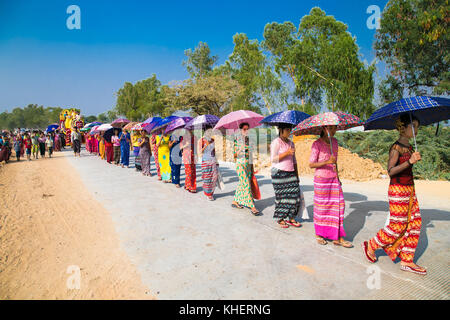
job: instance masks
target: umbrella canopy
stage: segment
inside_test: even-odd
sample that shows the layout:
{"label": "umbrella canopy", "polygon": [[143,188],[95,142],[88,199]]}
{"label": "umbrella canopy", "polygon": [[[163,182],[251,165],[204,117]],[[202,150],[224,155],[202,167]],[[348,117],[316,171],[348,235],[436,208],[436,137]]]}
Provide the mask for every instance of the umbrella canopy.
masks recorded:
{"label": "umbrella canopy", "polygon": [[87,124],[82,128],[91,128],[95,126],[103,124],[100,122],[92,122]]}
{"label": "umbrella canopy", "polygon": [[142,124],[142,128],[149,133],[150,133],[153,128],[155,127],[158,122],[162,120],[162,118],[158,117],[152,117],[150,118],[149,118],[145,121]]}
{"label": "umbrella canopy", "polygon": [[193,119],[192,117],[181,117],[177,119],[175,119],[169,123],[164,132],[166,134],[167,134],[174,131],[175,130],[180,128],[184,128],[187,123]]}
{"label": "umbrella canopy", "polygon": [[126,124],[130,123],[130,120],[129,120],[125,118],[120,118],[115,120],[111,123],[111,125],[112,127],[117,128],[123,128]]}
{"label": "umbrella canopy", "polygon": [[450,99],[446,98],[421,96],[405,98],[387,105],[375,111],[366,122],[364,126],[365,130],[384,129],[390,130],[395,128],[395,120],[403,113],[409,113],[419,119],[421,125],[426,125],[450,119]]}
{"label": "umbrella canopy", "polygon": [[52,124],[48,126],[46,130],[47,132],[51,132],[59,128],[59,125],[57,124]]}
{"label": "umbrella canopy", "polygon": [[113,128],[111,124],[103,124],[98,127],[97,128],[98,131],[105,131],[110,129]]}
{"label": "umbrella canopy", "polygon": [[151,133],[154,133],[160,129],[164,128],[165,127],[172,121],[179,118],[180,117],[174,116],[169,116],[157,122],[153,128],[151,129]]}
{"label": "umbrella canopy", "polygon": [[206,114],[208,115],[201,115],[196,117],[190,121],[185,125],[185,129],[191,130],[197,128],[202,128],[202,129],[206,126],[211,126],[213,127],[219,122],[220,118],[214,115]]}
{"label": "umbrella canopy", "polygon": [[92,129],[90,128],[86,128],[84,127],[79,130],[82,132],[88,132]]}
{"label": "umbrella canopy", "polygon": [[289,110],[270,115],[261,120],[261,123],[265,123],[270,125],[277,126],[281,124],[290,124],[295,126],[297,125],[304,120],[312,116],[310,116],[310,115],[300,111],[293,110]]}
{"label": "umbrella canopy", "polygon": [[91,135],[94,134],[100,133],[101,132],[97,129],[101,126],[99,125],[92,127],[90,133]]}
{"label": "umbrella canopy", "polygon": [[260,125],[260,122],[264,117],[261,115],[252,111],[246,110],[239,110],[230,113],[221,118],[213,129],[218,130],[227,129],[231,129],[238,130],[240,123],[248,123],[250,128],[253,128]]}
{"label": "umbrella canopy", "polygon": [[131,130],[131,128],[137,124],[139,123],[137,122],[130,122],[124,126],[123,127],[122,129],[127,130]]}
{"label": "umbrella canopy", "polygon": [[153,122],[156,122],[162,119],[161,117],[150,117],[144,121],[143,124],[149,124]]}
{"label": "umbrella canopy", "polygon": [[119,128],[111,128],[107,130],[106,130],[103,135],[103,137],[104,137],[106,141],[111,142],[111,138],[114,134],[115,129],[116,130],[119,130],[119,133],[123,130]]}
{"label": "umbrella canopy", "polygon": [[307,134],[320,135],[323,126],[337,125],[337,130],[345,130],[354,127],[363,125],[363,121],[354,115],[338,111],[334,112],[328,112],[315,115],[308,118],[304,120],[295,127],[291,132],[295,135],[303,135]]}
{"label": "umbrella canopy", "polygon": [[144,130],[143,127],[143,123],[137,123],[129,130],[134,130],[139,131]]}

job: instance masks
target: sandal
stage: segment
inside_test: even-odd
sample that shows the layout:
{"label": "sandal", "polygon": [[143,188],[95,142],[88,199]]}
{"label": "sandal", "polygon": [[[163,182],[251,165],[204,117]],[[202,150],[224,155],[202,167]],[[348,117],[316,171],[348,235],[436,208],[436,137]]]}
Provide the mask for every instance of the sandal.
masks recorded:
{"label": "sandal", "polygon": [[317,239],[318,244],[323,245],[327,245],[327,241],[322,237],[318,236],[316,236],[316,241]]}
{"label": "sandal", "polygon": [[289,226],[285,220],[282,219],[278,221],[278,225],[279,224],[281,228],[289,228]]}
{"label": "sandal", "polygon": [[234,204],[234,203],[230,205],[234,208],[243,209],[244,207],[238,204]]}
{"label": "sandal", "polygon": [[426,275],[427,273],[426,269],[421,267],[417,268],[405,265],[401,265],[400,269],[403,271],[406,271],[414,273],[421,275]]}
{"label": "sandal", "polygon": [[352,243],[349,242],[345,240],[339,241],[333,241],[333,244],[337,246],[341,246],[347,248],[351,248],[353,247]]}
{"label": "sandal", "polygon": [[261,211],[256,210],[256,211],[251,210],[251,213],[255,216],[259,216],[260,212]]}
{"label": "sandal", "polygon": [[285,222],[291,226],[298,228],[302,226],[301,225],[299,222],[295,221],[296,222],[292,222],[289,220]]}
{"label": "sandal", "polygon": [[362,245],[364,252],[364,253],[366,257],[369,262],[374,263],[378,260],[377,259],[372,257],[368,254],[368,245],[369,245],[367,241],[364,241],[362,244]]}

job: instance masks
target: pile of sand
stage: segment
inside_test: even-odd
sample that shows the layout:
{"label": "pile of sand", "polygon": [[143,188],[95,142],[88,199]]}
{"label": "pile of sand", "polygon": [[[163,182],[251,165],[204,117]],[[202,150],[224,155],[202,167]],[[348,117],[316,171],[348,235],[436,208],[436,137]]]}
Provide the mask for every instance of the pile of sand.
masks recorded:
{"label": "pile of sand", "polygon": [[[348,179],[358,181],[367,181],[387,177],[387,171],[380,164],[368,159],[361,158],[356,154],[351,152],[347,149],[339,147],[338,162],[339,177],[343,179]],[[296,146],[296,156],[301,175],[314,175],[314,169],[309,169],[309,160],[312,143],[317,139],[315,136],[300,136],[293,139]],[[255,169],[259,174],[270,175],[271,162],[269,153],[263,151],[258,154],[254,153],[254,161]],[[223,152],[223,140],[219,138],[216,144],[216,157],[221,161],[233,162],[233,153],[232,155],[233,146],[232,142],[226,141],[226,153]]]}

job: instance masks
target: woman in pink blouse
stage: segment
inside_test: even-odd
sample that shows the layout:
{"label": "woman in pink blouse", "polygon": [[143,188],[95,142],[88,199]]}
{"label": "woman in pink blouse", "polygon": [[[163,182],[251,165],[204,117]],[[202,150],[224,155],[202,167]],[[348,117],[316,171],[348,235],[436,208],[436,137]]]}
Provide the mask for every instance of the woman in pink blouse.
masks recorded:
{"label": "woman in pink blouse", "polygon": [[[340,181],[337,174],[336,167],[338,152],[338,144],[337,139],[333,138],[337,128],[336,126],[325,126],[319,139],[314,142],[311,149],[310,164],[310,168],[315,168],[314,185],[314,221],[316,237],[319,244],[326,245],[327,241],[324,239],[329,239],[333,240],[333,244],[342,246],[348,248],[352,247],[351,243],[343,239],[346,235],[344,230],[343,223],[345,207],[345,203]],[[332,146],[333,154],[330,153]],[[331,140],[331,147],[330,146],[330,138]]]}
{"label": "woman in pink blouse", "polygon": [[295,145],[289,138],[293,126],[286,124],[281,124],[279,127],[279,137],[274,140],[271,144],[271,159],[272,165],[271,172],[272,182],[275,193],[275,207],[274,218],[278,220],[278,224],[283,228],[288,228],[289,226],[298,227],[302,226],[295,219],[301,204],[301,198],[298,174],[296,158],[295,157]]}

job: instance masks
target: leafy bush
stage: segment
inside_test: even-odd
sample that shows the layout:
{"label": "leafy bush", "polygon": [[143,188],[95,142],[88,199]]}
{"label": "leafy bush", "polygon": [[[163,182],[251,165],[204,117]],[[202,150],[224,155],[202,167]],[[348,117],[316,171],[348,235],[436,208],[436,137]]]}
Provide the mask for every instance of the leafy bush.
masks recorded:
{"label": "leafy bush", "polygon": [[[420,128],[417,138],[417,147],[423,159],[414,166],[414,176],[419,179],[436,180],[445,180],[450,181],[450,127],[440,128],[438,136],[435,136],[435,127],[428,126]],[[383,130],[377,130],[366,132],[339,132],[335,135],[341,146],[346,148],[364,158],[369,158],[385,167],[387,166],[390,146],[398,139],[398,132],[394,130],[389,131]]]}

